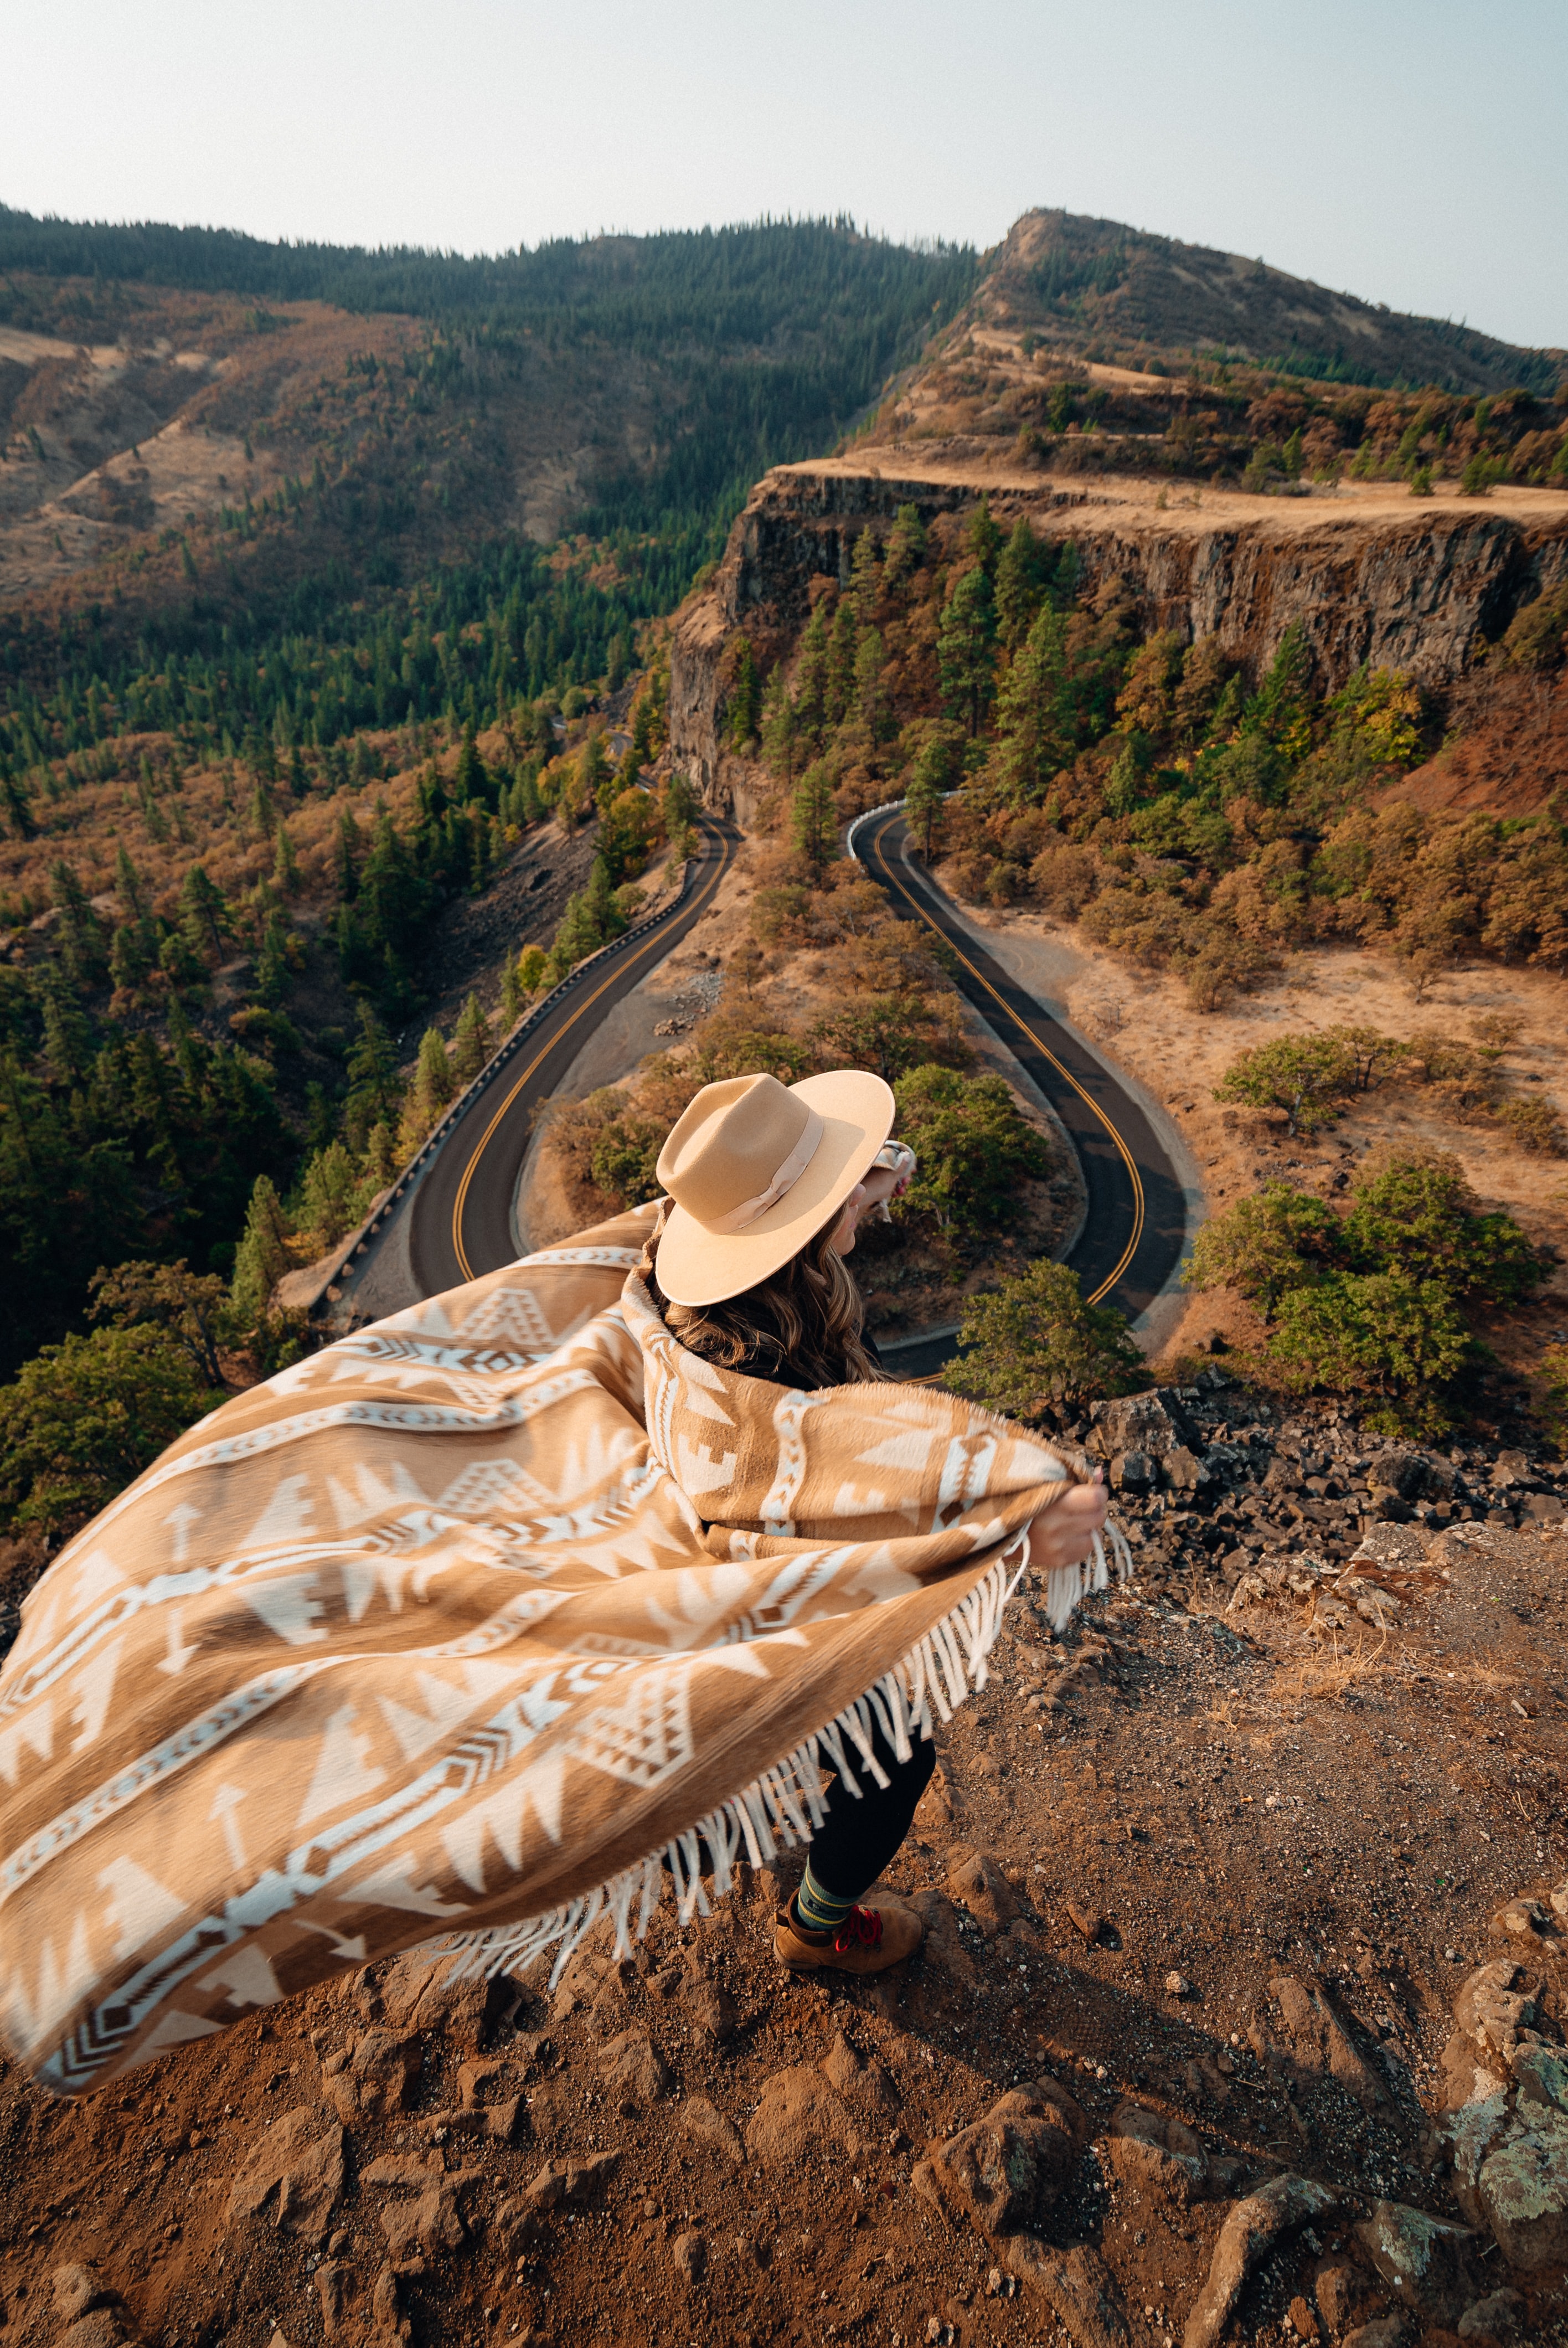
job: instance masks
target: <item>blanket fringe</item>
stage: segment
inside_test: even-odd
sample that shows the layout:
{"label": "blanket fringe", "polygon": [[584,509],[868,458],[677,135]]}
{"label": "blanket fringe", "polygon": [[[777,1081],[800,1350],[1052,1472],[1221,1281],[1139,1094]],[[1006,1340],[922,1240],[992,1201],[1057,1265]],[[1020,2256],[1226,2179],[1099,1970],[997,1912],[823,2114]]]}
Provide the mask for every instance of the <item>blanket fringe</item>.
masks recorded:
{"label": "blanket fringe", "polygon": [[[714,1810],[593,1890],[543,1916],[473,1933],[446,1935],[420,1945],[429,1955],[455,1957],[454,1981],[523,1972],[554,1948],[548,1984],[553,1989],[578,1948],[606,1914],[614,1921],[616,1958],[627,1958],[644,1935],[667,1886],[672,1891],[681,1925],[710,1913],[712,1898],[724,1898],[733,1888],[741,1858],[760,1868],[784,1849],[808,1843],[827,1813],[824,1763],[852,1798],[863,1798],[846,1747],[872,1783],[887,1784],[871,1748],[875,1723],[901,1761],[910,1756],[915,1736],[930,1739],[934,1713],[945,1724],[967,1696],[987,1685],[989,1655],[1027,1561],[1017,1545],[1000,1555],[979,1584],[862,1696]],[[1050,1572],[1043,1596],[1052,1628],[1062,1631],[1083,1599],[1131,1576],[1131,1554],[1121,1530],[1110,1524],[1083,1564]]]}

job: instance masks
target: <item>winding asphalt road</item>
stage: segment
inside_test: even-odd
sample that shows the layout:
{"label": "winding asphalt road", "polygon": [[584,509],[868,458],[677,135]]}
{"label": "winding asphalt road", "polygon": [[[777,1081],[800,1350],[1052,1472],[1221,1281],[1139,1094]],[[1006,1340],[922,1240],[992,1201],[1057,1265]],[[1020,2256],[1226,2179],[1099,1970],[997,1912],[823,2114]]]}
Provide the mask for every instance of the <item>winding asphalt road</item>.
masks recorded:
{"label": "winding asphalt road", "polygon": [[[996,1029],[1056,1110],[1079,1152],[1089,1193],[1085,1222],[1066,1260],[1092,1302],[1110,1302],[1133,1318],[1159,1295],[1180,1260],[1185,1235],[1184,1200],[1178,1174],[1142,1107],[1114,1075],[1000,967],[911,857],[902,812],[894,808],[856,824],[852,850],[906,915],[938,932],[956,955],[960,990]],[[597,962],[466,1107],[409,1200],[409,1266],[419,1293],[433,1295],[515,1260],[510,1206],[536,1109],[559,1084],[600,1020],[696,923],[712,904],[740,844],[732,827],[703,818],[700,854],[687,895],[658,927]],[[887,1366],[906,1377],[929,1378],[957,1349],[950,1332],[885,1346]]]}
{"label": "winding asphalt road", "polygon": [[[907,833],[903,813],[895,808],[856,826],[851,850],[890,895],[903,917],[918,919],[944,937],[958,960],[958,984],[1039,1086],[1070,1133],[1082,1165],[1088,1195],[1086,1220],[1065,1262],[1077,1273],[1089,1301],[1112,1303],[1132,1319],[1150,1306],[1180,1262],[1185,1236],[1184,1189],[1167,1152],[1141,1105],[1107,1067],[1012,979],[958,917],[952,904],[907,853]],[[904,1375],[928,1375],[955,1351],[953,1341],[933,1338],[884,1349]]]}
{"label": "winding asphalt road", "polygon": [[691,929],[711,905],[740,845],[733,829],[704,817],[700,823],[702,846],[688,893],[670,915],[644,937],[602,957],[528,1039],[527,1046],[481,1091],[453,1129],[410,1200],[409,1262],[421,1295],[431,1296],[517,1260],[511,1228],[511,1201],[536,1109],[559,1084],[600,1020]]}

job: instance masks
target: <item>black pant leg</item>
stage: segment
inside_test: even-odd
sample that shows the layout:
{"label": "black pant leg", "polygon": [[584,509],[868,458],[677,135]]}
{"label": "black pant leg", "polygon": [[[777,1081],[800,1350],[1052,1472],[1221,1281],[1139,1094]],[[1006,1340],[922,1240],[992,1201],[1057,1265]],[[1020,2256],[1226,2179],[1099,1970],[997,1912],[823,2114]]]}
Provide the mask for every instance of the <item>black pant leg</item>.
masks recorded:
{"label": "black pant leg", "polygon": [[872,1748],[889,1782],[886,1787],[877,1787],[845,1741],[862,1793],[859,1801],[842,1785],[834,1786],[828,1815],[811,1840],[809,1860],[814,1877],[825,1891],[839,1900],[855,1900],[876,1879],[905,1839],[919,1800],[932,1775],[937,1756],[933,1742],[917,1739],[909,1760],[899,1762],[879,1726],[873,1730]]}

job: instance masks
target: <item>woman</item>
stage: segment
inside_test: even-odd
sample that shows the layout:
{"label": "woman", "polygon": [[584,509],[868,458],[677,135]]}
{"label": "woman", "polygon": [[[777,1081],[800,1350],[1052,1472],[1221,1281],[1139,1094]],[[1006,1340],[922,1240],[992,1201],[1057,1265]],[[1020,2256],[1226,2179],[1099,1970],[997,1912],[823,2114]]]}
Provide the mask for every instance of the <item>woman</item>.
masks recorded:
{"label": "woman", "polygon": [[0,1679],[0,2030],[35,2077],[76,2095],[320,1982],[420,1944],[455,1950],[472,1971],[522,1970],[609,1920],[624,1954],[671,1887],[685,1921],[735,1885],[735,1863],[811,1844],[803,1892],[775,1929],[785,1963],[875,1969],[915,1945],[907,1911],[860,1897],[898,1843],[929,1770],[932,1731],[979,1684],[1023,1557],[1043,1568],[1053,1620],[1104,1579],[1102,1503],[1030,1431],[932,1388],[886,1382],[865,1339],[845,1256],[861,1214],[895,1187],[902,1163],[877,1167],[893,1122],[893,1094],[876,1076],[840,1070],[788,1088],[763,1075],[705,1088],[674,1128],[659,1163],[668,1197],[353,1334],[231,1400],[189,1431],[61,1553],[30,1595]]}
{"label": "woman", "polygon": [[[854,1250],[860,1221],[906,1189],[917,1164],[907,1147],[877,1141],[879,1098],[865,1085],[862,1138],[808,1214],[757,1215],[728,1231],[703,1221],[700,1202],[725,1153],[743,1149],[757,1121],[759,1079],[745,1077],[704,1087],[673,1128],[659,1160],[657,1173],[676,1204],[647,1251],[650,1285],[661,1316],[683,1347],[733,1373],[810,1393],[886,1377],[874,1343],[863,1331],[863,1301],[844,1260]],[[860,1903],[902,1843],[935,1765],[935,1745],[925,1739],[901,1762],[878,1727],[871,1741],[886,1784],[865,1773],[858,1801],[840,1798],[813,1838],[803,1882],[775,1921],[774,1951],[789,1969],[879,1972],[910,1955],[923,1935],[919,1917],[896,1900]],[[1088,1559],[1106,1519],[1106,1497],[1097,1480],[1071,1491],[1030,1529],[1030,1561],[1047,1573]],[[795,1246],[801,1222],[822,1215],[821,1227]],[[814,1081],[793,1087],[795,1099],[812,1104]],[[816,1088],[836,1096],[843,1088],[832,1076]],[[774,1183],[766,1206],[784,1197]]]}

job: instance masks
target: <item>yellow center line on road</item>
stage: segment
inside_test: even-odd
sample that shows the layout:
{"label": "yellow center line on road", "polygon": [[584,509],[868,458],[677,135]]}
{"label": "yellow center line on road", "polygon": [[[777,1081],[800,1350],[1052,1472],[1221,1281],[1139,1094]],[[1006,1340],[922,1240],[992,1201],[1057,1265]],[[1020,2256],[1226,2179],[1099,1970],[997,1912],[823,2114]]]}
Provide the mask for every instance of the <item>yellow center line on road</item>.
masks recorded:
{"label": "yellow center line on road", "polygon": [[1101,1301],[1124,1273],[1140,1243],[1145,1222],[1145,1197],[1138,1167],[1122,1135],[1104,1109],[958,947],[893,869],[883,845],[885,835],[899,816],[892,812],[871,836],[884,876],[919,916],[947,944],[1008,1018],[1034,1046],[1098,1117],[1127,1169],[1133,1190],[1134,1207],[1132,1231],[1115,1268],[1087,1300],[1092,1304]]}
{"label": "yellow center line on road", "polygon": [[[463,1245],[462,1224],[468,1191],[482,1157],[518,1095],[551,1051],[624,972],[664,942],[665,933],[661,930],[653,932],[633,953],[615,961],[598,986],[580,1002],[569,1019],[545,1042],[517,1078],[487,1127],[461,1179],[453,1211],[452,1236],[454,1250],[464,1281],[473,1280],[476,1276]],[[720,835],[717,843],[721,851],[712,875],[701,890],[690,911],[695,915],[716,891],[730,866],[730,843]]]}

